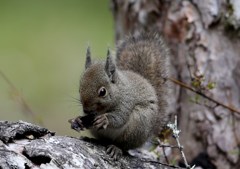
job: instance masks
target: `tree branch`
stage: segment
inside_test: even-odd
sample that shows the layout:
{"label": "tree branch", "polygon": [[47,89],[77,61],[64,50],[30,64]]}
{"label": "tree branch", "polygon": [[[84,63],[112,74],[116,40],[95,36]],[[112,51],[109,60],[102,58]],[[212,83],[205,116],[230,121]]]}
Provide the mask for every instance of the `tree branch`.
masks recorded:
{"label": "tree branch", "polygon": [[167,79],[178,85],[197,94],[217,104],[215,105],[218,106],[218,105],[223,107],[231,111],[232,112],[234,112],[240,114],[240,110],[238,110],[234,107],[229,106],[213,98],[212,98],[201,92],[196,90],[188,85],[184,83],[172,78],[169,78]]}
{"label": "tree branch", "polygon": [[8,85],[10,88],[10,92],[11,96],[15,102],[16,101],[21,107],[22,111],[26,116],[30,116],[33,120],[41,125],[43,125],[43,122],[39,115],[34,112],[29,105],[17,88],[15,86],[5,74],[0,70],[0,75],[3,79]]}

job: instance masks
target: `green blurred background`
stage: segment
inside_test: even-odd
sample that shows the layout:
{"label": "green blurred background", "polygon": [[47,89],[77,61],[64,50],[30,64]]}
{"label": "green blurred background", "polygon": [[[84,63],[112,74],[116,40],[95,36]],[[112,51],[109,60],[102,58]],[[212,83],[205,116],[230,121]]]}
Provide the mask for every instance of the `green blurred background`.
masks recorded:
{"label": "green blurred background", "polygon": [[[97,58],[100,57],[105,58],[107,47],[113,47],[114,39],[113,20],[109,5],[109,0],[37,0],[10,0],[0,0],[0,70],[11,82],[17,89],[19,93],[11,87],[1,75],[0,78],[0,120],[7,120],[12,121],[23,120],[36,123],[40,119],[45,127],[51,130],[56,131],[58,135],[77,135],[76,132],[70,129],[70,125],[67,120],[76,116],[81,112],[81,107],[78,101],[78,88],[81,72],[84,67],[86,46],[90,43],[93,57]],[[19,97],[23,97],[31,109],[38,117],[32,117],[31,113],[27,115],[23,103],[19,103]]]}

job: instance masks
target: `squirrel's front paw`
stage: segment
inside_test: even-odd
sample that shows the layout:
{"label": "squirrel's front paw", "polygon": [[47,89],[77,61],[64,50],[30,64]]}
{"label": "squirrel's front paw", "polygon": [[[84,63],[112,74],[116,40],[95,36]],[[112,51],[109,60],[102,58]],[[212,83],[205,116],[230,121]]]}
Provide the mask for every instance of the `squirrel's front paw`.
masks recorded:
{"label": "squirrel's front paw", "polygon": [[106,129],[109,124],[108,118],[107,118],[106,114],[101,114],[103,115],[97,115],[99,116],[95,117],[94,122],[93,124],[94,128],[99,129],[104,128],[102,129]]}
{"label": "squirrel's front paw", "polygon": [[118,160],[122,155],[122,150],[116,146],[114,145],[109,145],[107,148],[106,152],[110,155],[110,157],[114,159],[114,160]]}
{"label": "squirrel's front paw", "polygon": [[79,116],[77,117],[69,120],[67,121],[71,124],[71,128],[79,132],[82,130],[84,130],[84,126],[81,119],[81,116]]}

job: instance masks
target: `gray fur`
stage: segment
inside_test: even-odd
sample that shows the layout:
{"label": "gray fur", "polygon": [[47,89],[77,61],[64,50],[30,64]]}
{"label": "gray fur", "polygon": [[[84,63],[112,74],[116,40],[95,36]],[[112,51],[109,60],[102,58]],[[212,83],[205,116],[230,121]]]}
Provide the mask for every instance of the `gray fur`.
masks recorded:
{"label": "gray fur", "polygon": [[[85,110],[97,113],[97,116],[102,116],[107,118],[104,124],[107,125],[106,129],[92,128],[91,131],[97,138],[110,141],[113,144],[125,150],[135,148],[141,146],[148,138],[162,130],[167,121],[167,114],[166,109],[168,105],[167,98],[169,94],[168,84],[166,81],[168,74],[169,56],[168,49],[160,36],[156,34],[146,34],[135,37],[133,36],[127,38],[117,47],[116,65],[112,58],[109,51],[106,62],[97,62],[89,66],[89,62],[86,70],[83,75],[80,84],[80,95],[84,111]],[[108,93],[106,97],[99,97],[97,91],[102,87],[104,87]]]}

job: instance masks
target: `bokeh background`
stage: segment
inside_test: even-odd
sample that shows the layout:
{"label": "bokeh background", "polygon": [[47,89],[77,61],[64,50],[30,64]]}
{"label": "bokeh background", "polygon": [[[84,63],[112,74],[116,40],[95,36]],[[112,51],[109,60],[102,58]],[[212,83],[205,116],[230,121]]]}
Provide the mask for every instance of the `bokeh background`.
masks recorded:
{"label": "bokeh background", "polygon": [[[0,0],[0,88],[0,120],[16,121],[21,119],[25,121],[37,123],[41,121],[44,126],[51,130],[56,131],[58,135],[76,135],[77,133],[71,129],[67,120],[81,114],[81,107],[78,101],[78,88],[80,76],[84,68],[86,48],[90,43],[93,57],[98,58],[105,58],[107,47],[114,48],[113,20],[109,5],[109,0],[103,0],[99,1],[93,0],[73,0],[69,1],[65,0],[43,0],[39,1],[27,0],[10,0]],[[32,113],[27,113],[27,107],[30,107]],[[28,106],[20,100],[23,97]]]}

